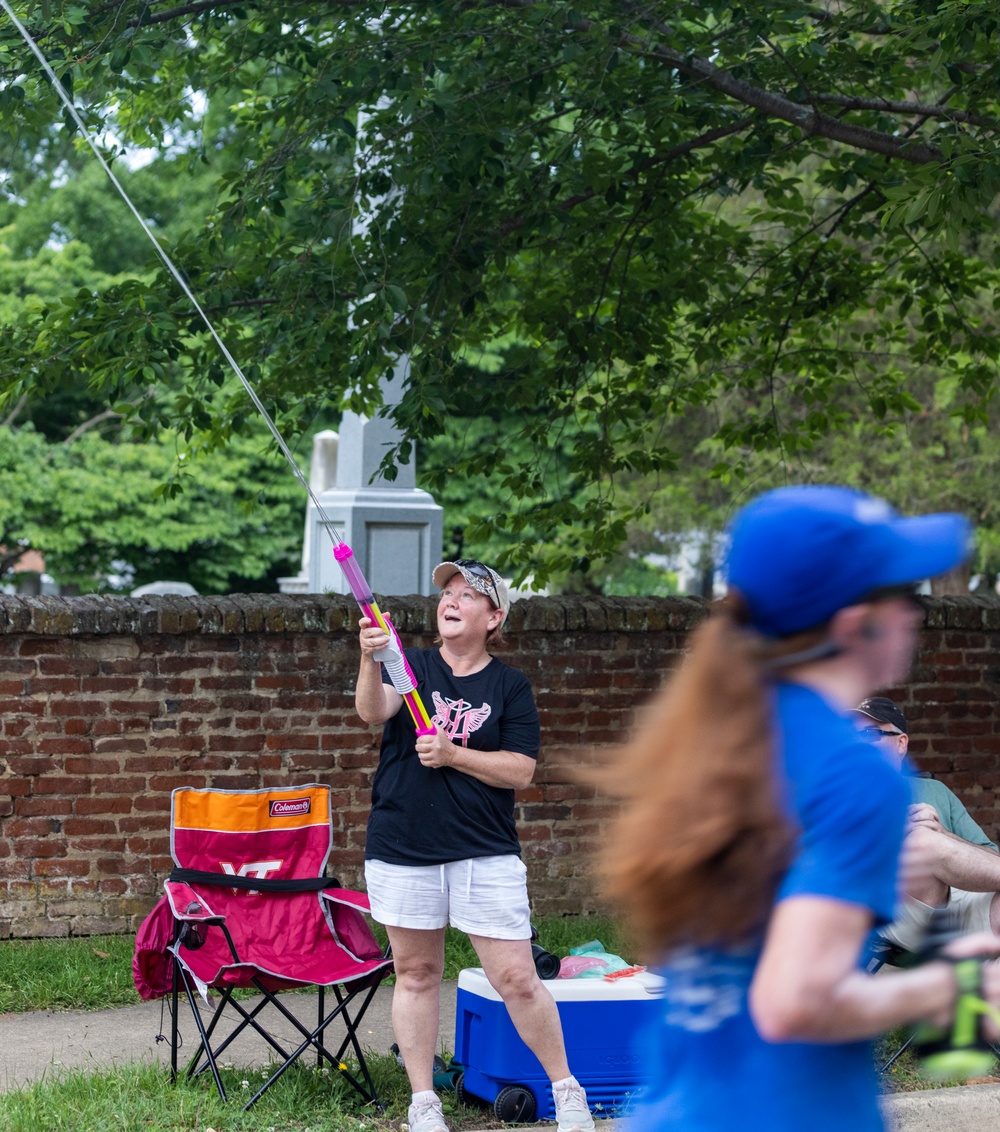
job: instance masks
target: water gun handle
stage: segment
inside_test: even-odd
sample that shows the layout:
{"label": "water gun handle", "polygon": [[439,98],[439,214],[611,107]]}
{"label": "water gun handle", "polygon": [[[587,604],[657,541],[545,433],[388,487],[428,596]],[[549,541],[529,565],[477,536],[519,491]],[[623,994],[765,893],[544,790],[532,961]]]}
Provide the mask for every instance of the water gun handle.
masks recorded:
{"label": "water gun handle", "polygon": [[[914,1037],[914,1046],[926,1076],[939,1080],[958,1079],[984,1075],[993,1067],[995,1055],[982,1030],[982,1022],[987,1015],[1000,1024],[1000,1012],[982,999],[980,984],[980,961],[977,957],[953,961],[958,988],[958,993],[953,1020],[948,1027],[940,1027],[926,1021],[918,1025]],[[920,962],[949,957],[942,953],[947,943],[962,934],[958,917],[952,909],[944,907],[934,909],[921,949],[916,958]]]}
{"label": "water gun handle", "polygon": [[404,654],[402,643],[392,623],[380,610],[369,585],[346,543],[340,543],[334,547],[334,557],[338,562],[364,616],[384,630],[390,636],[390,644],[376,656],[376,660],[384,664],[393,686],[403,698],[411,715],[418,735],[435,734],[436,730],[417,691],[417,680]]}

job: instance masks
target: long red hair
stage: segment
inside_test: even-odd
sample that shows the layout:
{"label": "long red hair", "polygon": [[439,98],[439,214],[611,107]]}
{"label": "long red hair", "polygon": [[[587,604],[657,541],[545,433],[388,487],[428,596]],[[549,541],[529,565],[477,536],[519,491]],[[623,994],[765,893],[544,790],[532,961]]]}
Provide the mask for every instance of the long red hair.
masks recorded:
{"label": "long red hair", "polygon": [[597,863],[604,895],[624,912],[648,957],[658,958],[673,945],[735,942],[754,936],[766,921],[778,883],[790,859],[794,830],[783,809],[776,771],[771,699],[765,665],[766,660],[809,644],[817,635],[802,635],[774,647],[738,623],[738,606],[721,602],[721,608],[693,632],[689,654],[645,714],[632,740],[612,763],[597,773],[600,787],[623,801]]}

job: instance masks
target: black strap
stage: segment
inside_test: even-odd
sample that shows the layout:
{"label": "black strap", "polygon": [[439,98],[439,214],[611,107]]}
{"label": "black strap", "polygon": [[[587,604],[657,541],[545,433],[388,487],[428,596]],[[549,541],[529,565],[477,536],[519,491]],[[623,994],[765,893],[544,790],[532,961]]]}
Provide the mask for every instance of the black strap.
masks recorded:
{"label": "black strap", "polygon": [[199,884],[259,891],[291,892],[317,891],[329,888],[340,888],[340,883],[336,878],[322,877],[295,879],[261,879],[179,867],[175,867],[167,877],[168,881],[190,884]]}

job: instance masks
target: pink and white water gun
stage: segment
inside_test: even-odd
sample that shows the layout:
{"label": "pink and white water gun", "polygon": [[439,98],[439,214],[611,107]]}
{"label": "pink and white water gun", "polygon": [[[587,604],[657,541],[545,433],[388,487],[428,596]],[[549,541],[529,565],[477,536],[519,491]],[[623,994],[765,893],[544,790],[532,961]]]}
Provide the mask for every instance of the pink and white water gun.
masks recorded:
{"label": "pink and white water gun", "polygon": [[339,540],[332,551],[364,616],[384,630],[390,636],[390,644],[374,654],[374,658],[385,666],[393,686],[404,699],[414,723],[417,735],[434,734],[436,730],[417,691],[417,681],[412,669],[405,656],[399,636],[391,622],[379,609],[371,588],[346,542]]}

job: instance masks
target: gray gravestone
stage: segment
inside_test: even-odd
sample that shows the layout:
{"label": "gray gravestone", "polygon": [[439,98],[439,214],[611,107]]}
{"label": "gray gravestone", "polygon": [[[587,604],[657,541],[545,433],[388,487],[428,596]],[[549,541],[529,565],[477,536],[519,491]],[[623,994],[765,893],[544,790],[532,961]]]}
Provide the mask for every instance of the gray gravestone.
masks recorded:
{"label": "gray gravestone", "polygon": [[[431,570],[441,559],[443,511],[430,494],[415,487],[415,462],[397,466],[397,478],[389,483],[376,474],[387,449],[397,443],[401,435],[395,425],[383,418],[367,418],[349,411],[344,413],[339,431],[335,483],[318,496],[319,505],[336,534],[352,548],[354,558],[377,595],[432,594]],[[308,592],[351,592],[332,553],[333,539],[315,506],[310,501],[308,517]],[[396,404],[402,395],[406,362],[403,358],[383,392],[386,405]]]}

